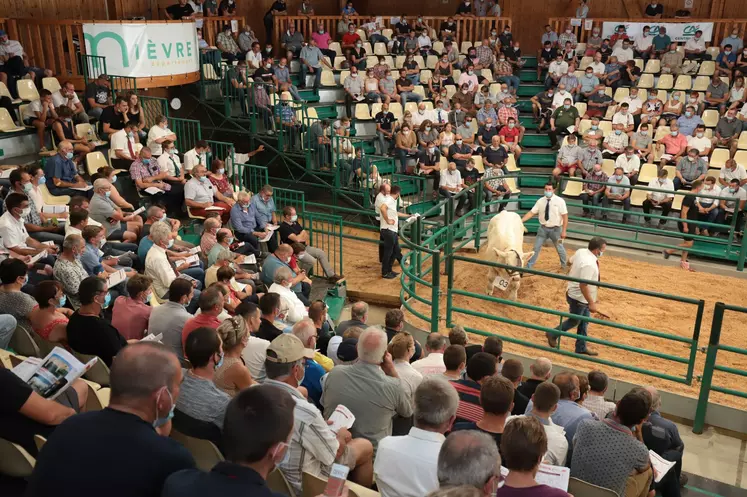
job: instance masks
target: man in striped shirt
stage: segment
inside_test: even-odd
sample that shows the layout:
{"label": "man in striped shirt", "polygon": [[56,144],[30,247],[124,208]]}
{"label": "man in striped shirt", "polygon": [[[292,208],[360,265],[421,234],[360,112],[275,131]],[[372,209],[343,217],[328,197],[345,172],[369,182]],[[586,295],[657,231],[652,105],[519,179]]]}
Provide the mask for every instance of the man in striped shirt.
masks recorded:
{"label": "man in striped shirt", "polygon": [[479,352],[470,358],[467,364],[467,378],[451,382],[459,396],[459,403],[456,422],[476,422],[483,418],[484,412],[480,402],[481,383],[487,378],[495,375],[497,371],[497,358],[490,354],[483,352]]}

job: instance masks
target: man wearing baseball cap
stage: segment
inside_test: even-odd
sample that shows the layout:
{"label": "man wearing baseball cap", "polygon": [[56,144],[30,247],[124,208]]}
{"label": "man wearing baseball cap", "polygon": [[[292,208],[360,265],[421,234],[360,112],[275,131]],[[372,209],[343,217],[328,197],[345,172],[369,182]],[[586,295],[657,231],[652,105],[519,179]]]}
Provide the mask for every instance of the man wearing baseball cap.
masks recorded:
{"label": "man wearing baseball cap", "polygon": [[328,472],[335,461],[350,468],[349,479],[367,487],[373,484],[373,446],[367,439],[353,439],[347,428],[339,427],[335,433],[322,416],[321,412],[298,390],[305,373],[305,361],[313,359],[315,350],[305,348],[303,342],[293,334],[281,334],[272,340],[267,350],[265,365],[267,378],[263,384],[278,387],[288,392],[295,402],[293,431],[286,456],[279,466],[298,496],[303,492],[301,486],[303,471],[321,477]]}

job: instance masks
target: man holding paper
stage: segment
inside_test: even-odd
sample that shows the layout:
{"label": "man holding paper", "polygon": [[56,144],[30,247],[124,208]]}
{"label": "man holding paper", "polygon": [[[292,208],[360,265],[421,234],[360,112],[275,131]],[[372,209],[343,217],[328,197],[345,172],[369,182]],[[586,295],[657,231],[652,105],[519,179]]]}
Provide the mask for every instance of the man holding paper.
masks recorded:
{"label": "man holding paper", "polygon": [[83,195],[90,199],[94,193],[91,190],[91,186],[78,174],[76,164],[72,161],[74,148],[71,142],[67,141],[62,141],[58,146],[58,153],[54,156],[48,159],[44,167],[44,172],[46,179],[46,184],[51,195],[56,196],[60,196],[67,195],[71,196],[78,195]]}
{"label": "man holding paper", "polygon": [[152,153],[149,147],[143,147],[140,151],[139,156],[129,167],[130,176],[135,183],[140,195],[149,196],[155,202],[163,201],[167,205],[169,213],[176,214],[181,214],[181,206],[183,199],[183,192],[181,189],[177,192],[172,190],[172,186],[163,180],[168,176],[168,172],[161,171],[157,163],[152,157]]}
{"label": "man holding paper", "polygon": [[207,168],[203,165],[197,165],[192,170],[192,177],[184,186],[184,194],[186,204],[192,216],[205,217],[209,211],[214,211],[219,212],[223,223],[226,224],[230,219],[230,206],[221,201],[215,201],[215,188],[210,182],[207,177]]}
{"label": "man holding paper", "polygon": [[[113,240],[120,240],[133,243],[137,241],[139,232],[142,225],[142,220],[138,215],[132,214],[126,216],[118,206],[109,198],[111,194],[111,184],[107,179],[99,178],[94,183],[94,195],[90,203],[89,215],[106,229],[106,238]],[[127,224],[123,227],[122,222]]]}
{"label": "man holding paper", "polygon": [[103,228],[96,226],[87,226],[83,229],[82,234],[85,244],[84,250],[80,257],[80,261],[89,276],[97,276],[106,280],[113,299],[121,295],[127,296],[126,283],[126,279],[134,276],[138,273],[130,268],[126,269],[119,265],[119,260],[115,257],[109,257],[104,260],[104,252],[99,248],[104,245]]}
{"label": "man holding paper", "polygon": [[31,209],[27,195],[16,193],[10,193],[7,197],[5,203],[6,211],[0,218],[0,237],[5,248],[28,263],[37,262],[54,266],[54,258],[50,255],[58,253],[58,248],[54,244],[46,245],[30,237],[24,222],[24,217],[29,215]]}
{"label": "man holding paper", "polygon": [[278,230],[282,244],[302,243],[306,249],[298,257],[299,264],[307,273],[314,269],[318,261],[330,283],[335,283],[343,278],[341,275],[337,275],[328,260],[327,254],[321,249],[310,246],[310,238],[309,234],[299,222],[295,207],[287,206],[283,208],[283,220]]}
{"label": "man holding paper", "polygon": [[[271,385],[289,393],[295,402],[293,430],[288,447],[290,455],[279,467],[297,494],[301,494],[302,474],[308,472],[318,477],[323,477],[335,461],[352,469],[348,479],[367,487],[373,484],[373,448],[371,442],[362,438],[353,438],[346,427],[328,423],[317,408],[297,390],[305,372],[305,361],[314,359],[314,350],[305,348],[301,340],[293,334],[281,334],[272,341],[267,349],[265,368],[267,376],[264,385]],[[334,421],[334,413],[329,420]]]}
{"label": "man holding paper", "polygon": [[252,253],[255,257],[259,257],[261,250],[259,239],[268,235],[268,231],[266,227],[262,230],[257,229],[256,220],[256,216],[250,208],[250,194],[244,191],[238,192],[237,201],[231,209],[230,216],[231,222],[237,239],[250,247]]}
{"label": "man holding paper", "polygon": [[[268,184],[263,186],[261,190],[252,199],[250,205],[250,214],[254,216],[256,230],[265,231],[277,229],[277,224],[276,207],[273,198],[273,190],[272,186]],[[278,246],[277,236],[273,233],[266,241],[270,252],[275,252]]]}

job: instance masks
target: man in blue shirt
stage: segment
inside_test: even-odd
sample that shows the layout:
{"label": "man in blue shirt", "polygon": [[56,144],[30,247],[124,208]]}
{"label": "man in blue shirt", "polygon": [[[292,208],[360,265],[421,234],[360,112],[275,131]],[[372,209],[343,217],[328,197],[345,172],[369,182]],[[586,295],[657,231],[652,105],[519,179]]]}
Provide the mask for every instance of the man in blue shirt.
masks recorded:
{"label": "man in blue shirt", "polygon": [[[73,154],[73,145],[68,141],[62,141],[58,147],[58,153],[54,156],[48,159],[44,167],[44,172],[46,179],[46,185],[50,193],[55,196],[70,195],[68,196],[83,195],[90,199],[93,194],[93,190],[89,184],[78,174],[76,166],[72,160]],[[83,192],[79,190],[75,190],[72,188],[87,188],[91,188],[87,191]]]}
{"label": "man in blue shirt", "polygon": [[[121,267],[117,258],[108,258],[105,263],[103,259],[104,253],[99,247],[104,240],[104,229],[98,226],[91,225],[85,227],[82,231],[82,236],[85,242],[85,247],[80,259],[81,264],[89,276],[97,276],[103,272],[107,277],[121,269],[126,269],[125,274],[127,278],[131,277],[137,274],[133,269]],[[120,295],[128,296],[125,280],[110,288],[113,302]]]}
{"label": "man in blue shirt", "polygon": [[266,231],[257,230],[256,216],[253,212],[250,206],[250,195],[243,191],[238,193],[238,199],[231,209],[230,214],[231,223],[236,237],[240,242],[245,242],[247,246],[252,247],[249,253],[253,253],[258,258],[261,252],[259,239],[265,235]]}
{"label": "man in blue shirt", "polygon": [[723,47],[723,51],[718,54],[716,58],[716,73],[721,76],[731,77],[734,66],[737,58],[732,46],[728,44]]}
{"label": "man in blue shirt", "polygon": [[[254,217],[255,223],[253,229],[260,231],[264,231],[269,225],[277,226],[276,208],[273,198],[273,189],[271,185],[264,185],[258,194],[254,195],[249,206],[249,214]],[[278,246],[277,235],[275,232],[267,242],[269,251],[274,253]]]}
{"label": "man in blue shirt", "polygon": [[704,123],[702,119],[695,111],[695,107],[688,105],[685,110],[682,116],[677,119],[677,123],[679,126],[679,132],[686,136],[693,136],[695,129],[700,125]]}
{"label": "man in blue shirt", "polygon": [[[306,358],[305,363],[305,374],[300,386],[306,387],[308,394],[308,400],[312,401],[322,412],[323,408],[320,402],[322,391],[322,384],[321,379],[326,373],[325,369],[317,362],[311,358]],[[292,329],[292,334],[296,336],[308,350],[317,350],[316,344],[318,337],[316,327],[311,319],[303,319],[295,324]]]}

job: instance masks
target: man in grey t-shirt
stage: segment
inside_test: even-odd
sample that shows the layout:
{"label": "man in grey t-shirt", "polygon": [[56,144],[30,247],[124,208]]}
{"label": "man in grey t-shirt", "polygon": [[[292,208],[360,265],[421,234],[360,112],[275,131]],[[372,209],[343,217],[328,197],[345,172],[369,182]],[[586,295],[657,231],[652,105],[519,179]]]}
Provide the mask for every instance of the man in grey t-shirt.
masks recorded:
{"label": "man in grey t-shirt", "polygon": [[[613,175],[609,178],[609,182],[602,200],[602,207],[609,208],[611,201],[617,201],[623,204],[623,212],[622,222],[628,224],[628,214],[630,210],[631,202],[630,196],[631,194],[631,188],[624,188],[631,185],[621,166],[617,166]],[[602,219],[607,220],[607,213],[603,212]]]}
{"label": "man in grey t-shirt", "polygon": [[634,495],[640,495],[644,488],[648,490],[653,474],[649,460],[648,450],[639,438],[642,424],[648,415],[651,405],[651,396],[641,388],[627,393],[619,402],[613,414],[604,420],[586,419],[580,422],[573,440],[573,456],[571,462],[571,477],[578,478],[586,482],[613,490],[619,495],[625,495],[626,485],[629,475],[633,474],[638,491]]}
{"label": "man in grey t-shirt", "polygon": [[[142,225],[142,220],[139,216],[135,215],[124,216],[120,208],[115,205],[113,201],[109,198],[111,191],[111,183],[106,179],[100,178],[95,181],[93,186],[94,194],[89,204],[89,216],[103,226],[106,231],[106,238],[109,240],[121,240],[125,242],[136,242],[138,237],[137,233]],[[122,226],[122,222],[126,222],[126,226]]]}
{"label": "man in grey t-shirt", "polygon": [[[726,147],[730,149],[730,156],[733,157],[737,150],[739,137],[743,129],[744,123],[740,120],[736,118],[737,109],[729,109],[724,116],[718,121],[712,141],[713,148],[720,147]],[[724,83],[722,86],[726,86]]]}

